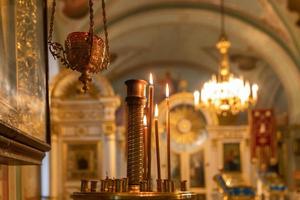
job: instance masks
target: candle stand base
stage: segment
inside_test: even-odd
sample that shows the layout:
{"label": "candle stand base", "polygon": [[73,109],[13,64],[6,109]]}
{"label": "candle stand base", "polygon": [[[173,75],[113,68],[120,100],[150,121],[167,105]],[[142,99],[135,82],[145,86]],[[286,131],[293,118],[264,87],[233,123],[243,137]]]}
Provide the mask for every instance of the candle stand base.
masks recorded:
{"label": "candle stand base", "polygon": [[117,193],[97,192],[76,192],[78,193],[73,193],[73,195],[71,196],[73,200],[136,200],[134,199],[143,200],[194,200],[200,200],[200,196],[194,193],[188,192],[174,192],[170,193],[166,192],[139,192],[135,193],[133,192]]}

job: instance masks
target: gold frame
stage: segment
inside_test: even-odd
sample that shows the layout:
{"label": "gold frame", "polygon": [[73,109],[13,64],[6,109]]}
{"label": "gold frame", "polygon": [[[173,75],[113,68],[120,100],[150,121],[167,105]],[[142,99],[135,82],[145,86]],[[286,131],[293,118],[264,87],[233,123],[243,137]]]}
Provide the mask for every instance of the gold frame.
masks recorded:
{"label": "gold frame", "polygon": [[[78,141],[74,140],[63,141],[63,158],[62,156],[63,162],[63,172],[64,182],[67,182],[80,181],[82,177],[84,177],[88,179],[96,179],[101,177],[102,175],[102,170],[100,161],[102,158],[102,142],[100,141],[85,141],[83,142],[82,140]],[[94,149],[93,150],[95,154],[94,157],[89,160],[89,162],[95,162],[95,166],[93,166],[93,171],[94,169],[95,176],[90,176],[86,174],[78,177],[79,178],[68,178],[68,171],[70,170],[68,167],[70,163],[69,154],[70,156],[70,146],[73,146],[71,145],[85,146],[90,147],[88,146],[95,145]]]}
{"label": "gold frame", "polygon": [[4,47],[0,53],[0,72],[2,76],[0,80],[0,141],[0,151],[0,163],[7,164],[39,164],[47,151],[51,148],[48,144],[50,140],[49,126],[48,77],[48,71],[47,30],[47,1],[35,0],[21,0],[7,1],[3,0],[1,4],[0,23],[0,29],[7,33],[0,36],[0,43]]}

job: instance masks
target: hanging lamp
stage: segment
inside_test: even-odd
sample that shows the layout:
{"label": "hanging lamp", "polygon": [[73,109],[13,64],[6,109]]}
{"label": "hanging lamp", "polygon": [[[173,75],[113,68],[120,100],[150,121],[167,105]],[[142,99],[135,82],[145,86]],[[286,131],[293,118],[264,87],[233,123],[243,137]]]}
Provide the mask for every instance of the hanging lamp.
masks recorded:
{"label": "hanging lamp", "polygon": [[105,0],[102,0],[102,14],[104,30],[104,40],[100,37],[94,34],[94,15],[93,10],[94,0],[89,0],[89,19],[90,19],[88,32],[75,32],[69,33],[65,41],[65,46],[57,42],[53,41],[54,22],[56,6],[56,0],[53,0],[52,7],[50,22],[49,34],[48,41],[49,49],[54,58],[60,60],[63,65],[68,68],[77,71],[81,73],[79,79],[83,84],[83,88],[82,88],[85,92],[89,89],[88,84],[92,81],[91,75],[99,72],[105,69],[109,66],[110,60],[109,46],[108,39],[107,22],[105,8]]}

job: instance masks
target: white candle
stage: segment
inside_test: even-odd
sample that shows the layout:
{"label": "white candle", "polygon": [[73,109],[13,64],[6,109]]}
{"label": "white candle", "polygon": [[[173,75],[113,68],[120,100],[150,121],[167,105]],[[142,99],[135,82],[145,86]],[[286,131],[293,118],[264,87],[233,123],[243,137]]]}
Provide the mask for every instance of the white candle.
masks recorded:
{"label": "white candle", "polygon": [[171,180],[171,160],[170,155],[171,157],[170,148],[170,114],[169,97],[169,93],[170,93],[169,89],[169,85],[167,83],[166,86],[166,101],[167,105],[166,120],[167,136],[167,170],[168,180]]}

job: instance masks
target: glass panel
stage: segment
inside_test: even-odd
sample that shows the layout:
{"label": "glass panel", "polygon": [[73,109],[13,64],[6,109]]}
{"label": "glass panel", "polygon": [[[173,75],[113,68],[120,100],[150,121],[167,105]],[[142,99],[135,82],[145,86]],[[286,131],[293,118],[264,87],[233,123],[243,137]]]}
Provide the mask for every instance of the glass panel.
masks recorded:
{"label": "glass panel", "polygon": [[45,103],[46,99],[46,82],[45,71],[46,65],[44,35],[44,11],[43,7],[44,1],[36,0],[1,0],[0,3],[0,123],[4,124],[12,128],[16,131],[25,133],[41,140],[45,142],[46,136],[46,115],[45,111],[46,107]]}

